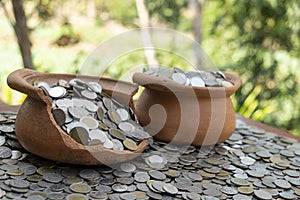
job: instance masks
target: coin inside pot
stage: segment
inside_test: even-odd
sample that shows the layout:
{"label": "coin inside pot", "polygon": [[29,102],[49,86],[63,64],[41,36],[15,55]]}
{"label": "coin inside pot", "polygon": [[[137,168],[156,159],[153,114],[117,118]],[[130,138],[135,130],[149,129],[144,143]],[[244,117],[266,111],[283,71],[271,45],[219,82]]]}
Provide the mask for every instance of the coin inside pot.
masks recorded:
{"label": "coin inside pot", "polygon": [[[47,88],[48,94],[46,95],[41,87],[46,86],[36,87],[32,86],[37,82],[45,82],[51,84],[55,83],[62,84],[73,84],[71,80],[78,79],[92,84],[92,88],[96,91],[101,92],[102,90],[122,104],[129,105],[134,110],[132,97],[137,91],[137,85],[111,79],[80,75],[42,73],[26,69],[21,69],[10,74],[8,78],[8,83],[10,87],[28,95],[18,112],[15,131],[21,145],[30,152],[45,158],[62,162],[86,165],[111,164],[130,160],[138,156],[147,147],[147,141],[144,140],[134,147],[131,144],[132,151],[126,150],[113,150],[97,144],[89,145],[83,145],[88,143],[87,134],[85,127],[93,128],[93,121],[87,117],[88,109],[103,117],[103,113],[90,104],[86,104],[87,109],[83,111],[76,107],[68,108],[68,112],[73,118],[78,118],[79,123],[84,124],[84,126],[79,126],[69,127],[69,136],[60,126],[68,120],[68,116],[62,117],[58,110],[57,119],[55,119],[53,113],[53,104],[49,97],[58,99],[66,95],[66,91],[60,87]],[[79,93],[87,99],[95,99],[94,93],[89,91]],[[61,100],[57,102],[60,105],[68,104],[67,100]],[[104,119],[99,126],[106,127],[108,125]],[[76,86],[78,91],[80,91],[80,81],[78,81]],[[93,82],[99,83],[102,87],[100,90]],[[117,141],[111,141],[107,146],[113,145]],[[103,140],[103,138],[99,133],[98,141]],[[117,115],[112,114],[112,118],[116,120]],[[110,104],[107,99],[105,104]],[[83,143],[76,142],[76,139]],[[81,138],[86,138],[83,142]]]}

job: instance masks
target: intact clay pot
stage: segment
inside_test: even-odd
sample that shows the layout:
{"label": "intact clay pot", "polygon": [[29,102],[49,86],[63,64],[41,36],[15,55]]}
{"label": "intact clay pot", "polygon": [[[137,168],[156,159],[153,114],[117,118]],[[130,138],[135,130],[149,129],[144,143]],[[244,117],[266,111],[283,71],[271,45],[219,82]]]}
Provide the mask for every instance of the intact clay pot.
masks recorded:
{"label": "intact clay pot", "polygon": [[236,121],[236,114],[230,96],[241,86],[242,81],[239,76],[229,73],[225,73],[226,77],[234,85],[231,87],[194,87],[179,84],[172,80],[153,76],[141,73],[136,73],[133,77],[133,81],[137,83],[145,88],[138,100],[136,107],[136,113],[139,121],[146,131],[148,132],[156,139],[164,142],[198,146],[203,145],[212,145],[224,141],[230,137],[235,129]]}
{"label": "intact clay pot", "polygon": [[68,135],[64,132],[56,122],[51,112],[52,104],[49,98],[45,96],[42,89],[34,87],[33,84],[36,81],[44,81],[51,84],[57,82],[60,78],[68,81],[74,78],[78,78],[84,81],[92,81],[100,83],[104,91],[109,95],[113,95],[113,97],[123,104],[128,105],[128,101],[132,107],[133,105],[132,96],[136,93],[138,88],[136,85],[111,79],[79,75],[55,74],[40,73],[32,70],[25,69],[21,69],[10,74],[8,78],[8,85],[12,88],[28,95],[18,112],[15,127],[16,134],[21,145],[27,150],[32,153],[48,159],[67,163],[85,165],[113,164],[133,159],[139,155],[147,146],[147,142],[143,141],[139,144],[138,149],[134,152],[126,150],[122,151],[117,151],[104,148],[102,145],[89,146],[85,146],[76,142]]}

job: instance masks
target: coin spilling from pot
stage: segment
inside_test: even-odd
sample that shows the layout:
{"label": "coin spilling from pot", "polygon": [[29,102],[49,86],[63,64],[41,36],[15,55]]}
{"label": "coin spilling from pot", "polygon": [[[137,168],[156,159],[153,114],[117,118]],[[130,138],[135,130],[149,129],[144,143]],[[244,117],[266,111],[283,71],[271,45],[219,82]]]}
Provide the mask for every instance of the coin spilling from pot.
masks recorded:
{"label": "coin spilling from pot", "polygon": [[137,121],[132,109],[128,106],[123,105],[102,91],[102,88],[100,84],[96,82],[86,82],[79,79],[74,79],[67,81],[61,79],[57,82],[51,85],[46,82],[39,82],[35,83],[35,86],[43,89],[44,93],[52,100],[52,114],[57,124],[63,129],[65,133],[72,137],[75,141],[83,145],[103,145],[106,149],[121,150],[128,150],[133,151],[137,150],[139,144],[142,140],[149,139],[150,135],[145,131],[143,129]]}

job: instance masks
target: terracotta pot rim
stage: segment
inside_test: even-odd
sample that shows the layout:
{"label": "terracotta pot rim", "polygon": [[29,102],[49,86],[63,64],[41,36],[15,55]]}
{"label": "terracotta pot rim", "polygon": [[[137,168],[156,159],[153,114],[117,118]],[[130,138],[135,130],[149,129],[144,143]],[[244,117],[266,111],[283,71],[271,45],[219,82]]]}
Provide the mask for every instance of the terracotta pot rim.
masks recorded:
{"label": "terracotta pot rim", "polygon": [[167,78],[156,77],[154,76],[142,73],[135,73],[133,76],[133,81],[141,86],[158,91],[167,92],[185,93],[186,91],[190,91],[191,89],[196,93],[202,95],[200,94],[207,94],[205,95],[206,97],[209,92],[215,93],[216,92],[221,92],[225,91],[226,92],[226,96],[229,96],[233,94],[242,84],[242,80],[237,74],[233,73],[226,72],[223,74],[225,74],[229,82],[233,83],[233,87],[199,87],[183,85],[176,82]]}

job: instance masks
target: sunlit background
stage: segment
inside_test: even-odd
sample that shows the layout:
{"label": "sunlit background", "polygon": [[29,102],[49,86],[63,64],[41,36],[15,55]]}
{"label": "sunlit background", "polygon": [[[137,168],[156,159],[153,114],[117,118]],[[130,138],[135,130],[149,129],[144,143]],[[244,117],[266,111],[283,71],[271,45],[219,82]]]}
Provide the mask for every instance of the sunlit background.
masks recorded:
{"label": "sunlit background", "polygon": [[[300,34],[300,3],[296,0],[283,1],[279,0],[256,0],[250,1],[228,0],[164,0],[156,1],[146,0],[142,1],[104,0],[27,0],[24,5],[31,42],[32,59],[36,70],[43,72],[70,73],[77,73],[86,57],[102,42],[125,31],[146,26],[167,28],[176,30],[201,43],[206,52],[220,70],[236,72],[242,77],[244,84],[234,97],[234,103],[237,112],[245,116],[289,131],[300,136],[300,92],[299,88]],[[0,83],[1,87],[0,94],[2,100],[10,104],[18,104],[22,102],[24,96],[10,90],[6,83],[7,75],[12,71],[23,67],[22,59],[15,33],[13,27],[15,20],[11,0],[2,0],[0,8]],[[106,75],[114,78],[118,78],[129,69],[145,57],[142,51],[121,58],[106,71]],[[186,68],[186,62],[175,56],[156,53],[157,60],[167,66]],[[149,21],[142,20],[143,16],[147,16]]]}

